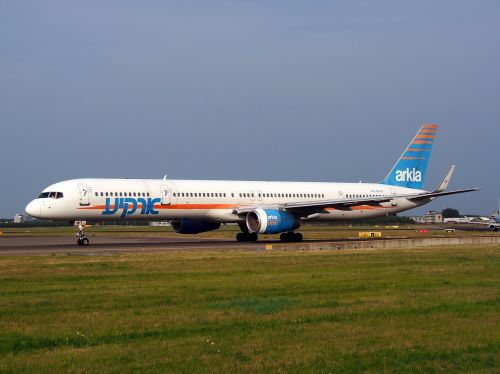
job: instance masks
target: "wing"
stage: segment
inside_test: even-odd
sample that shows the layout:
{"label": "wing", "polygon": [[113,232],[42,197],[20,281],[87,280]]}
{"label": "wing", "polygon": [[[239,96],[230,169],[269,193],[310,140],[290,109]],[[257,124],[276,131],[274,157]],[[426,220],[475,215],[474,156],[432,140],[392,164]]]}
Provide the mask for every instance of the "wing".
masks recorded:
{"label": "wing", "polygon": [[395,199],[402,198],[415,201],[429,199],[433,199],[437,197],[442,196],[457,194],[480,190],[477,188],[470,188],[461,190],[447,191],[441,191],[427,192],[416,194],[397,194],[377,197],[355,198],[324,200],[292,202],[283,204],[264,206],[262,205],[238,207],[233,212],[237,214],[244,214],[256,208],[269,208],[280,209],[305,215],[313,213],[326,212],[325,208],[334,208],[340,210],[349,210],[354,206],[364,205],[379,206],[384,203],[390,202]]}

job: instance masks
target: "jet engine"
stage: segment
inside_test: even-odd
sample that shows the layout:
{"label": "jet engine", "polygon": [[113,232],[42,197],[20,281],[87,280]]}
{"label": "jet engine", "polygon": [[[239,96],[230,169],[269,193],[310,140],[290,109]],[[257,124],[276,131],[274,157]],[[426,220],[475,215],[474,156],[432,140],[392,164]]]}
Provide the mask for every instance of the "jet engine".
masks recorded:
{"label": "jet engine", "polygon": [[185,234],[195,234],[208,231],[215,230],[219,228],[221,224],[219,223],[195,219],[183,218],[183,219],[171,221],[172,227],[176,233]]}
{"label": "jet engine", "polygon": [[261,209],[254,209],[247,214],[246,219],[246,225],[250,233],[259,233],[274,234],[294,230],[300,227],[301,222],[299,217],[287,212],[277,210]]}

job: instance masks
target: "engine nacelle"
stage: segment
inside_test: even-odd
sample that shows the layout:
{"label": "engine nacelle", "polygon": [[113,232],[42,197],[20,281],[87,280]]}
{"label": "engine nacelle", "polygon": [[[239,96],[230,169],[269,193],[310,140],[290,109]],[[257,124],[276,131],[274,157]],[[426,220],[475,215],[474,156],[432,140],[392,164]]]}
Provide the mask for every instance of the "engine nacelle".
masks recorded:
{"label": "engine nacelle", "polygon": [[195,234],[208,231],[215,230],[219,228],[221,224],[219,223],[195,219],[183,218],[183,219],[171,221],[171,225],[173,229],[176,233],[185,234]]}
{"label": "engine nacelle", "polygon": [[499,225],[497,224],[493,224],[493,223],[489,225],[490,230],[493,231],[498,231],[499,227]]}
{"label": "engine nacelle", "polygon": [[301,223],[300,218],[290,213],[277,210],[259,209],[254,209],[247,214],[246,221],[246,225],[250,233],[261,233],[274,234],[288,231],[296,229],[300,226]]}

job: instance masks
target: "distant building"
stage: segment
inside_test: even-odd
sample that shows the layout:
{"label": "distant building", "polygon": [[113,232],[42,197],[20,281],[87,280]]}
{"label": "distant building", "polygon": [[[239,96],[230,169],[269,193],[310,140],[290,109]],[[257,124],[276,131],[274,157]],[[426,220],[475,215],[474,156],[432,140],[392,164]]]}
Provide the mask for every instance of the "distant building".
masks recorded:
{"label": "distant building", "polygon": [[423,216],[416,216],[410,217],[411,219],[417,223],[426,224],[434,224],[443,223],[443,218],[442,213],[434,211],[430,211]]}
{"label": "distant building", "polygon": [[16,214],[13,219],[13,222],[17,224],[20,224],[24,222],[24,217],[25,219],[24,215],[20,214]]}
{"label": "distant building", "polygon": [[430,224],[443,223],[443,217],[442,213],[434,211],[430,211],[424,215],[424,223]]}

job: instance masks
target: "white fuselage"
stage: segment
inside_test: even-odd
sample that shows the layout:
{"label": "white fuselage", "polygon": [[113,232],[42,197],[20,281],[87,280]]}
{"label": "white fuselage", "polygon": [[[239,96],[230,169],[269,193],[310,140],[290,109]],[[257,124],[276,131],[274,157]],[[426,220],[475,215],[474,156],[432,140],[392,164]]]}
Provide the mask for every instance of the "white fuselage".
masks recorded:
{"label": "white fuselage", "polygon": [[[26,209],[27,213],[36,218],[73,221],[78,220],[98,221],[103,220],[169,220],[185,218],[201,219],[216,222],[242,222],[245,218],[237,214],[235,209],[245,207],[278,208],[287,203],[308,202],[377,196],[389,196],[420,193],[424,191],[381,184],[361,183],[282,182],[251,181],[181,180],[135,179],[76,179],[56,183],[46,188],[38,198],[29,203]],[[354,205],[346,209],[327,208],[321,212],[302,218],[312,220],[353,220],[383,216],[411,209],[430,201],[430,199],[417,203],[400,197],[387,202],[375,205]]]}

